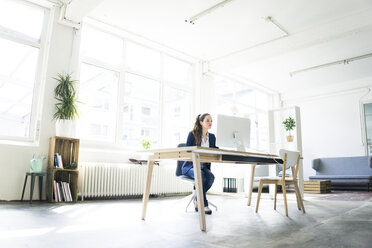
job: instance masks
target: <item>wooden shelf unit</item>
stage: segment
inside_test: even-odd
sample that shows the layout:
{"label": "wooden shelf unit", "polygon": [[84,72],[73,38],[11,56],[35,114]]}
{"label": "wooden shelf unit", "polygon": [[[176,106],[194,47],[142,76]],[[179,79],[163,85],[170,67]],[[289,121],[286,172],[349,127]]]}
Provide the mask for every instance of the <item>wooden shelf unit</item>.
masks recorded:
{"label": "wooden shelf unit", "polygon": [[[73,202],[77,202],[78,184],[79,168],[78,164],[79,153],[80,139],[55,136],[50,138],[49,143],[49,149],[48,172],[48,178],[47,197],[49,202],[56,202],[54,195],[54,179],[58,182],[61,181],[69,183]],[[76,162],[76,169],[68,169],[56,168],[54,162],[54,156],[56,153],[60,154],[62,158],[62,162],[64,167],[68,167],[74,162]]]}

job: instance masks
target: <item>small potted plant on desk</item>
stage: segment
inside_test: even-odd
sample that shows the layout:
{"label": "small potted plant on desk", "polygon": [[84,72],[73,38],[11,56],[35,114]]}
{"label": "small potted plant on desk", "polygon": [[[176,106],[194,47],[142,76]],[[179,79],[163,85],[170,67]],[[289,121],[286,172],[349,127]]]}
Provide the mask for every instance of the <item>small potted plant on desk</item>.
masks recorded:
{"label": "small potted plant on desk", "polygon": [[291,135],[291,130],[293,130],[295,126],[296,126],[295,121],[293,118],[289,117],[285,119],[282,123],[283,123],[286,130],[287,132],[288,130],[287,140],[288,142],[292,142],[294,137],[295,136]]}
{"label": "small potted plant on desk", "polygon": [[77,103],[78,103],[76,94],[75,85],[76,80],[71,80],[71,74],[59,74],[55,79],[58,83],[54,91],[55,99],[58,101],[55,105],[55,112],[52,119],[56,120],[56,136],[60,136],[69,137],[73,136],[72,133],[72,127],[73,121],[76,117],[80,117],[77,108]]}
{"label": "small potted plant on desk", "polygon": [[141,143],[142,143],[142,145],[143,149],[147,150],[150,149],[151,145],[151,141],[147,139],[143,139]]}

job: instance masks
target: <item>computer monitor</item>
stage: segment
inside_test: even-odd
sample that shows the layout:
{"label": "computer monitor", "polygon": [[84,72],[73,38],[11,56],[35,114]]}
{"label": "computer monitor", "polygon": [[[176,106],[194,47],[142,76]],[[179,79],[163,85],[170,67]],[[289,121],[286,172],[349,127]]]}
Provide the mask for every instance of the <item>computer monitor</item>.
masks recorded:
{"label": "computer monitor", "polygon": [[235,117],[236,116],[217,115],[217,145],[221,148],[235,148],[239,151],[246,151],[246,148],[250,148],[250,126],[251,122],[249,118]]}

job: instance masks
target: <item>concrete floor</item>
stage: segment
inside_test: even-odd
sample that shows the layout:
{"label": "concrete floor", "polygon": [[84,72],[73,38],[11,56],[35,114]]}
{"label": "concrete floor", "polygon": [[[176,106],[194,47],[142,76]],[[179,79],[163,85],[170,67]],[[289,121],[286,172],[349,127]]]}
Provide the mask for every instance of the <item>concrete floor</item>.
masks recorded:
{"label": "concrete floor", "polygon": [[247,198],[237,195],[224,196],[210,195],[209,199],[218,205],[218,211],[213,211],[212,215],[207,217],[207,232],[200,232],[197,213],[193,212],[191,207],[187,213],[183,210],[188,200],[179,197],[151,198],[149,203],[146,221],[140,220],[141,212],[141,199],[121,200],[90,201],[80,202],[76,204],[58,204],[40,203],[36,201],[32,204],[16,202],[0,202],[0,248],[12,247],[19,248],[25,247],[52,248],[61,247],[65,248],[82,247],[96,248],[122,247],[248,247],[372,247],[372,192],[371,197],[360,201],[348,201],[320,200],[319,195],[306,195],[305,207],[307,212],[304,214],[297,210],[296,202],[292,194],[289,198],[289,217],[285,217],[283,201],[278,199],[277,211],[273,210],[273,202],[266,194],[261,201],[259,213],[255,214],[256,194],[254,195],[251,207],[246,206]]}

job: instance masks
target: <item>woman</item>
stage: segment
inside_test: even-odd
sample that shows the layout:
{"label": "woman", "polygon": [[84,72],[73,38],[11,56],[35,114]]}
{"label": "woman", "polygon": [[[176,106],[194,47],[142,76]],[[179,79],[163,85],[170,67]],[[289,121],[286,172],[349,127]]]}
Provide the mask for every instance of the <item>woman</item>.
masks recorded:
{"label": "woman", "polygon": [[[214,134],[208,132],[212,125],[212,119],[209,113],[205,113],[197,116],[195,122],[194,127],[188,136],[186,146],[198,146],[205,147],[216,148],[216,138]],[[206,198],[206,193],[211,187],[214,181],[214,176],[210,170],[210,163],[201,163],[201,171],[203,187],[203,193],[205,210],[205,214],[211,214],[212,210],[208,206],[208,202]],[[194,172],[193,163],[189,161],[185,161],[182,168],[182,174],[190,177],[194,179]],[[197,206],[196,197],[195,200],[195,211],[198,211]]]}

